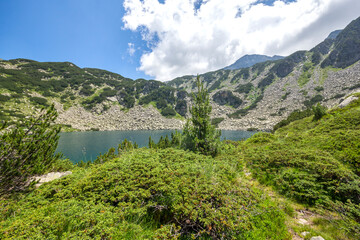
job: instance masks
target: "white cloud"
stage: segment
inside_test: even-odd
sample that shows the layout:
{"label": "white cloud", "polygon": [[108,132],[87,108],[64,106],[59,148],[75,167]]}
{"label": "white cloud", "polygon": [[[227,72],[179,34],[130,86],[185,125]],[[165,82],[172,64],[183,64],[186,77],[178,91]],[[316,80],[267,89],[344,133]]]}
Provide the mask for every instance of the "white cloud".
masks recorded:
{"label": "white cloud", "polygon": [[132,43],[128,43],[128,47],[127,51],[130,56],[132,57],[135,53],[136,49],[135,50],[135,45]]}
{"label": "white cloud", "polygon": [[140,61],[140,70],[159,80],[170,80],[178,76],[201,73],[218,69],[227,66],[242,56],[246,54],[288,55],[297,50],[311,48],[321,41],[332,31],[345,26],[359,15],[360,1],[356,0],[299,0],[287,3],[282,0],[276,0],[272,6],[267,6],[257,0],[208,0],[203,2],[200,8],[196,9],[193,4],[198,4],[200,0],[167,0],[163,3],[159,3],[158,0],[124,0],[125,16],[123,17],[124,27],[133,31],[140,31],[150,47],[151,52],[144,52]]}

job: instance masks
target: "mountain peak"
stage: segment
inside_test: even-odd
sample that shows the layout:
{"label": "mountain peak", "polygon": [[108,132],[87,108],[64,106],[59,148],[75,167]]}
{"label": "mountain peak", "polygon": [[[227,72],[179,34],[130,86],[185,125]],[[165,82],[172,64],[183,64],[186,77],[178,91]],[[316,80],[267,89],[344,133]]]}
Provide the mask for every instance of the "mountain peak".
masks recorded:
{"label": "mountain peak", "polygon": [[336,39],[336,37],[343,31],[341,30],[336,30],[332,32],[331,32],[327,38],[325,39],[334,39],[332,40]]}
{"label": "mountain peak", "polygon": [[281,59],[285,58],[284,57],[276,55],[275,55],[272,57],[264,55],[256,54],[251,54],[249,55],[247,54],[245,55],[239,59],[234,63],[224,68],[224,70],[233,70],[237,69],[250,67],[258,63],[264,62],[267,61],[273,61]]}

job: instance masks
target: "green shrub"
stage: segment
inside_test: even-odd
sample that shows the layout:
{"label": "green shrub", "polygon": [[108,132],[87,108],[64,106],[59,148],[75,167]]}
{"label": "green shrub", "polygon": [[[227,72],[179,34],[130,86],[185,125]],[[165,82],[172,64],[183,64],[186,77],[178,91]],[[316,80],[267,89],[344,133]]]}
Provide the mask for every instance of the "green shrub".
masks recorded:
{"label": "green shrub", "polygon": [[325,89],[323,87],[319,86],[318,86],[314,88],[317,92],[323,91]]}
{"label": "green shrub", "polygon": [[286,126],[292,122],[311,116],[313,113],[314,112],[309,109],[307,109],[302,111],[298,110],[294,110],[287,118],[287,119],[282,120],[273,127],[273,131],[275,131],[280,128]]}
{"label": "green shrub", "polygon": [[238,97],[234,95],[231,91],[227,90],[221,90],[216,93],[212,96],[213,101],[220,105],[227,105],[231,106],[235,108],[239,107],[242,103],[242,100]]}
{"label": "green shrub", "polygon": [[30,101],[31,101],[36,104],[46,107],[49,106],[47,100],[47,99],[39,97],[30,97]]}
{"label": "green shrub", "polygon": [[322,101],[323,100],[323,96],[318,94],[319,95],[316,95],[309,100],[307,100],[303,102],[306,107],[309,108],[316,104],[317,103]]}
{"label": "green shrub", "polygon": [[239,85],[236,89],[235,91],[239,93],[244,93],[248,94],[253,88],[254,87],[252,83],[248,83],[240,85]]}
{"label": "green shrub", "polygon": [[0,130],[3,130],[3,134],[0,137],[0,165],[0,194],[6,194],[23,190],[28,188],[28,181],[30,176],[37,174],[41,174],[49,168],[59,157],[59,155],[54,155],[58,141],[60,128],[56,127],[52,125],[56,118],[57,113],[53,105],[48,111],[43,110],[40,115],[29,119],[23,119],[22,126],[18,122],[9,127],[5,124],[0,124]]}
{"label": "green shrub", "polygon": [[313,121],[317,121],[321,119],[322,117],[326,115],[326,107],[323,106],[318,103],[317,105],[312,107],[312,110],[314,114]]}
{"label": "green shrub", "polygon": [[219,127],[217,126],[225,119],[221,117],[222,118],[215,118],[211,119],[211,124],[215,126],[215,127]]}
{"label": "green shrub", "polygon": [[291,92],[287,92],[280,98],[283,100],[284,100],[288,97],[287,96],[291,94]]}
{"label": "green shrub", "polygon": [[83,85],[79,93],[80,94],[86,96],[91,96],[95,92],[90,85]]}
{"label": "green shrub", "polygon": [[264,88],[272,84],[275,79],[275,75],[272,73],[270,73],[258,83],[258,88]]}
{"label": "green shrub", "polygon": [[168,106],[169,107],[164,108],[161,112],[162,115],[166,117],[169,117],[176,116],[176,112],[173,108]]}
{"label": "green shrub", "polygon": [[10,100],[12,98],[10,96],[2,95],[0,93],[0,102],[5,102]]}
{"label": "green shrub", "polygon": [[238,180],[237,175],[242,166],[233,155],[219,155],[216,159],[180,150],[168,149],[162,150],[141,149],[125,153],[119,157],[101,164],[92,165],[89,169],[78,169],[72,174],[42,186],[37,190],[17,203],[10,204],[0,201],[0,213],[0,238],[54,239],[63,239],[75,238],[84,239],[154,239],[158,237],[168,238],[233,239],[287,239],[288,237],[284,214],[262,191]]}

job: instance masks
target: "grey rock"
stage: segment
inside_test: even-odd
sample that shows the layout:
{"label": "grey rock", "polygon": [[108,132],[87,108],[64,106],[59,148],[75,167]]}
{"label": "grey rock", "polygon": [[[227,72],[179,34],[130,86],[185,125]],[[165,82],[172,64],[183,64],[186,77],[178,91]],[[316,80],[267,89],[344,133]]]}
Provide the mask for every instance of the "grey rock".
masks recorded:
{"label": "grey rock", "polygon": [[47,174],[35,177],[32,178],[33,181],[38,181],[38,183],[34,186],[38,187],[43,184],[43,183],[52,181],[59,178],[72,174],[72,172],[71,171],[67,171],[65,172],[51,172]]}
{"label": "grey rock", "polygon": [[350,96],[344,100],[339,104],[339,108],[343,108],[347,106],[352,102],[359,99],[357,98],[359,97],[352,96]]}
{"label": "grey rock", "polygon": [[305,232],[307,231],[303,232],[300,234],[300,235],[304,237],[308,235],[309,234],[311,233],[309,232]]}
{"label": "grey rock", "polygon": [[324,238],[320,236],[315,236],[317,237],[311,237],[310,240],[326,240]]}

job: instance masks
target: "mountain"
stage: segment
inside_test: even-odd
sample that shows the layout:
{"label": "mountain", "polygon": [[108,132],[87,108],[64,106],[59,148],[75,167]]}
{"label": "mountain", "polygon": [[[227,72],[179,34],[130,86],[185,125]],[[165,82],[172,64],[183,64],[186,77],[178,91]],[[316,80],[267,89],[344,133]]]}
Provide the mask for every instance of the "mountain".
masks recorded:
{"label": "mountain", "polygon": [[[165,83],[153,80],[149,81],[142,79],[133,80],[104,70],[89,68],[80,68],[71,63],[38,62],[26,59],[0,60],[0,120],[19,120],[44,106],[54,104],[59,113],[58,122],[66,127],[65,130],[126,130],[149,129],[180,129],[189,115],[189,107],[191,103],[191,92],[196,90],[196,76],[187,76],[179,77]],[[212,117],[221,129],[237,130],[242,129],[272,129],[275,124],[287,117],[294,111],[309,108],[318,103],[331,108],[343,101],[346,95],[360,90],[360,18],[352,22],[336,36],[332,34],[322,42],[309,51],[299,51],[279,60],[260,62],[250,67],[231,70],[225,69],[201,74],[200,78],[210,93],[213,108]]]}
{"label": "mountain", "polygon": [[[25,59],[14,59],[7,61],[0,61],[0,120],[13,120],[20,119],[35,112],[39,108],[48,106],[54,103],[59,113],[58,122],[68,127],[83,130],[97,129],[101,130],[130,129],[148,129],[179,128],[182,116],[186,116],[187,104],[184,100],[187,96],[186,91],[179,91],[159,81],[139,79],[131,80],[120,75],[103,70],[91,68],[80,68],[69,62],[41,62]],[[150,118],[157,118],[149,124],[142,124]],[[179,119],[169,119],[175,117]]]}
{"label": "mountain", "polygon": [[[349,93],[360,90],[360,17],[351,23],[333,39],[329,37],[309,51],[298,51],[283,59],[258,63],[248,68],[232,70],[220,70],[203,74],[200,77],[209,91],[213,102],[213,117],[223,121],[218,126],[223,129],[234,129],[238,128],[247,129],[257,128],[262,129],[271,129],[276,123],[290,115],[295,110],[309,108],[315,104],[320,103],[330,108],[336,106]],[[195,90],[195,76],[187,76],[177,78],[166,83],[170,86],[190,92]]]}
{"label": "mountain", "polygon": [[327,38],[328,39],[336,39],[336,37],[340,34],[342,30],[336,30],[332,32],[331,32]]}
{"label": "mountain", "polygon": [[271,57],[264,55],[253,54],[251,55],[246,55],[237,60],[236,62],[224,68],[224,70],[233,70],[242,68],[246,68],[251,67],[256,64],[259,63],[269,61],[273,61],[281,59],[285,58],[284,57],[276,55],[272,57]]}

